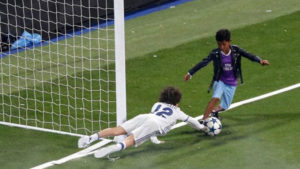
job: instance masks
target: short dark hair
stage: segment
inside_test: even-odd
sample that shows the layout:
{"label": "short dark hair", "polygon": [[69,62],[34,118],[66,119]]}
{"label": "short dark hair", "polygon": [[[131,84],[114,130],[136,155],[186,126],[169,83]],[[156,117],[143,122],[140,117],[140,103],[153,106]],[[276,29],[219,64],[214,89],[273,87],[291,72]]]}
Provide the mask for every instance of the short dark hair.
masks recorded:
{"label": "short dark hair", "polygon": [[161,102],[174,105],[178,104],[180,101],[182,96],[181,92],[177,89],[171,86],[169,86],[165,88],[161,91],[159,99],[159,102]]}
{"label": "short dark hair", "polygon": [[231,39],[231,34],[229,30],[227,29],[219,29],[221,30],[217,31],[216,36],[215,34],[216,41],[222,42],[223,41],[230,41]]}

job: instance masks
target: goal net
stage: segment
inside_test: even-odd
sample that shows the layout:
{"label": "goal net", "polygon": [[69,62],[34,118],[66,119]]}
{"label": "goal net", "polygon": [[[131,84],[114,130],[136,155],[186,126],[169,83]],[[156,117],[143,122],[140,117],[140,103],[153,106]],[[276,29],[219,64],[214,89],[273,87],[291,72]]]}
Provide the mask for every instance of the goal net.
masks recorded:
{"label": "goal net", "polygon": [[90,134],[106,127],[113,127],[126,120],[125,65],[124,30],[124,5],[122,0],[105,0],[89,0],[85,1],[79,0],[22,0],[18,1],[0,0],[1,9],[0,13],[1,33],[0,86],[0,123],[9,125],[64,133],[74,135]]}

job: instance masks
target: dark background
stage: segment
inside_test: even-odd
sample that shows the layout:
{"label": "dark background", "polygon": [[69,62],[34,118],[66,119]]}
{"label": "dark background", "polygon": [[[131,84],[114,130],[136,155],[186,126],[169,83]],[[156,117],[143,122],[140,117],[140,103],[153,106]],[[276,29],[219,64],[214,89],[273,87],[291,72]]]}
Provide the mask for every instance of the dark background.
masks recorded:
{"label": "dark background", "polygon": [[[37,33],[41,35],[43,40],[48,40],[82,28],[82,26],[89,27],[96,24],[100,24],[113,19],[113,0],[0,0],[1,38],[1,45],[3,50],[7,50],[9,42],[11,43],[17,39],[25,30],[30,33]],[[151,7],[175,0],[124,0],[125,11],[125,15],[132,13]]]}

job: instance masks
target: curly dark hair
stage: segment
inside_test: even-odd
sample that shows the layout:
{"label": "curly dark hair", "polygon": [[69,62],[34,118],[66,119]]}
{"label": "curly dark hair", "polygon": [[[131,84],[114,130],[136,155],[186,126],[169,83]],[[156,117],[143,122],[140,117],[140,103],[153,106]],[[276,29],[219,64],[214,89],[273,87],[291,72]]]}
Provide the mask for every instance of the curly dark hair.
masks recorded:
{"label": "curly dark hair", "polygon": [[159,98],[159,102],[167,103],[170,104],[175,105],[179,103],[181,99],[182,95],[180,91],[178,91],[180,90],[171,86],[169,86],[165,88],[161,91]]}
{"label": "curly dark hair", "polygon": [[223,41],[230,41],[231,39],[231,34],[229,30],[227,29],[219,29],[221,30],[217,31],[216,36],[215,34],[216,41],[222,42]]}

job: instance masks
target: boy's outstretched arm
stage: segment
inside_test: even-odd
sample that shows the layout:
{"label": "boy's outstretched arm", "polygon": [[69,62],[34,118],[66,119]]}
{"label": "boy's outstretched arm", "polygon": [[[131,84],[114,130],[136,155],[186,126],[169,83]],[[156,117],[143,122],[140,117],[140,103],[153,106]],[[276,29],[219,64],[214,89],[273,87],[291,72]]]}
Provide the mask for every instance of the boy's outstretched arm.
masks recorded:
{"label": "boy's outstretched arm", "polygon": [[264,60],[257,56],[249,52],[248,52],[241,48],[239,48],[239,51],[241,55],[253,61],[259,62],[260,64],[264,66],[265,65],[269,65],[269,61],[268,60]]}
{"label": "boy's outstretched arm", "polygon": [[184,81],[188,81],[193,75],[194,74],[200,69],[204,67],[210,62],[213,60],[214,52],[213,50],[207,57],[203,59],[196,65],[191,69],[188,72],[185,76],[184,79]]}
{"label": "boy's outstretched arm", "polygon": [[197,130],[199,130],[206,131],[207,129],[207,128],[204,124],[200,124],[200,122],[194,118],[193,117],[189,117],[186,122],[191,126]]}

